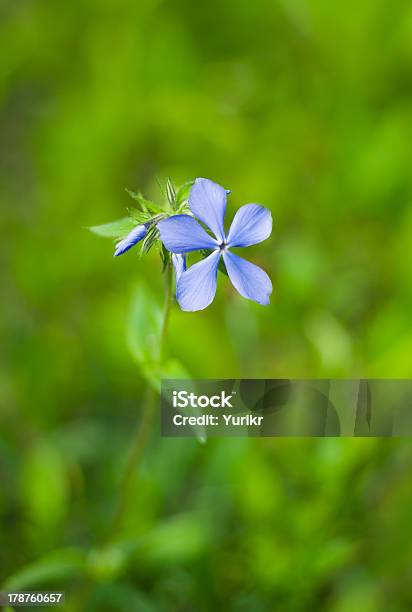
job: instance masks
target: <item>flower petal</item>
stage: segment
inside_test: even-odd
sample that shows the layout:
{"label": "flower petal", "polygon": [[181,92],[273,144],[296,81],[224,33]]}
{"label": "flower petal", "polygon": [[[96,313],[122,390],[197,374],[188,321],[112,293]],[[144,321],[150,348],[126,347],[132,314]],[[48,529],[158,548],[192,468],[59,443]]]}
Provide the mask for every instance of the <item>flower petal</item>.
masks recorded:
{"label": "flower petal", "polygon": [[143,225],[139,225],[132,229],[126,237],[116,244],[114,256],[118,256],[122,254],[128,250],[138,242],[144,238],[147,232],[147,228]]}
{"label": "flower petal", "polygon": [[176,254],[173,253],[171,257],[175,272],[176,277],[176,281],[177,283],[181,275],[185,270],[186,272],[186,258],[184,255]]}
{"label": "flower petal", "polygon": [[224,219],[226,207],[227,190],[210,180],[203,178],[197,178],[192,187],[189,196],[189,206],[193,214],[201,221],[210,228],[220,242],[224,242]]}
{"label": "flower petal", "polygon": [[268,238],[272,230],[272,219],[271,212],[265,207],[255,204],[247,204],[238,209],[231,225],[226,241],[230,247],[244,247],[256,244]]}
{"label": "flower petal", "polygon": [[217,272],[220,256],[220,251],[215,251],[204,259],[193,265],[186,271],[182,273],[177,284],[177,290],[176,295],[180,308],[185,311],[197,311],[206,308],[213,300],[216,292],[217,276]]}
{"label": "flower petal", "polygon": [[269,297],[272,292],[272,284],[270,279],[266,273],[259,267],[244,259],[226,250],[223,254],[224,260],[228,274],[233,285],[242,296],[265,306],[270,303]]}
{"label": "flower petal", "polygon": [[185,253],[197,250],[206,249],[216,249],[218,245],[217,241],[206,233],[200,224],[192,217],[188,215],[176,215],[160,221],[157,225],[160,233],[160,237],[166,248],[173,253]]}

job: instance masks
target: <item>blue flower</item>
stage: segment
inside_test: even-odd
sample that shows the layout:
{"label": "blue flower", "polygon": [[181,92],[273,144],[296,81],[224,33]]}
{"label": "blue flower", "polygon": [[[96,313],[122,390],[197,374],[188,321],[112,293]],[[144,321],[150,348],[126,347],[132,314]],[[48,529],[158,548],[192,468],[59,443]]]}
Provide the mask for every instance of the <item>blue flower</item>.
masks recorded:
{"label": "blue flower", "polygon": [[133,246],[143,239],[146,235],[148,230],[145,225],[139,225],[132,229],[126,237],[116,244],[114,256],[118,256],[129,250]]}
{"label": "blue flower", "polygon": [[224,261],[228,275],[233,285],[242,296],[263,305],[269,304],[269,297],[272,291],[272,284],[267,274],[259,267],[232,253],[232,247],[245,247],[256,244],[268,238],[272,230],[272,220],[270,211],[264,207],[256,204],[247,204],[238,209],[227,235],[224,228],[224,219],[226,207],[227,190],[210,180],[202,178],[197,178],[191,190],[189,197],[189,207],[194,216],[212,231],[214,237],[207,233],[196,219],[188,215],[175,215],[159,222],[158,227],[163,244],[171,253],[183,255],[189,252],[201,250],[213,251],[207,257],[179,274],[177,281],[176,296],[181,309],[187,311],[195,311],[204,309],[213,301],[216,291],[218,266],[221,256]]}

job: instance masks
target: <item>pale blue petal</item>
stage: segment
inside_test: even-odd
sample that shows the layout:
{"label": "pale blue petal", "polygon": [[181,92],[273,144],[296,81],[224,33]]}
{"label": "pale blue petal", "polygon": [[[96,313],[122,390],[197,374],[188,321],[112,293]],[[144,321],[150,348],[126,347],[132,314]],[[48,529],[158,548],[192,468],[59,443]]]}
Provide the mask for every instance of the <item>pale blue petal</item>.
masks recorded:
{"label": "pale blue petal", "polygon": [[176,281],[177,283],[181,275],[185,270],[186,272],[186,256],[178,254],[173,253],[171,257],[175,272],[176,277]]}
{"label": "pale blue petal", "polygon": [[203,178],[197,178],[192,187],[189,196],[189,205],[193,214],[208,227],[209,227],[221,244],[224,240],[224,219],[226,207],[227,190],[210,180]]}
{"label": "pale blue petal", "polygon": [[271,212],[265,207],[255,204],[247,204],[238,209],[231,225],[226,241],[229,247],[244,247],[256,244],[268,238],[272,230],[272,219]]}
{"label": "pale blue petal", "polygon": [[157,225],[161,240],[166,248],[171,252],[180,254],[203,249],[216,249],[218,245],[217,241],[206,233],[200,224],[192,217],[188,215],[176,215],[160,221]]}
{"label": "pale blue petal", "polygon": [[244,297],[263,305],[266,305],[270,303],[269,297],[272,292],[272,284],[270,279],[266,273],[259,267],[240,257],[226,250],[223,254],[223,256],[227,272],[232,283],[239,293]]}
{"label": "pale blue petal", "polygon": [[118,256],[122,254],[128,250],[138,242],[146,236],[147,232],[145,225],[138,225],[123,239],[119,242],[116,245],[114,256]]}
{"label": "pale blue petal", "polygon": [[185,311],[197,311],[206,308],[213,300],[216,292],[217,276],[217,272],[220,256],[220,251],[215,251],[204,259],[190,267],[189,269],[182,273],[178,282],[176,295],[180,308]]}

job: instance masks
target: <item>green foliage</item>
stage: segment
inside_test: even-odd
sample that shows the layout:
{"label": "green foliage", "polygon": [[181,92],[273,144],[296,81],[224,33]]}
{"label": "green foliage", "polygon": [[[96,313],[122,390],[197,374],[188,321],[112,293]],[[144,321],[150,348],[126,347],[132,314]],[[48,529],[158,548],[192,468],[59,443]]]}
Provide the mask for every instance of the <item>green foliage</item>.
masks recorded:
{"label": "green foliage", "polygon": [[188,204],[189,193],[194,181],[187,181],[181,185],[177,190],[176,195],[176,210],[180,210]]}
{"label": "green foliage", "polygon": [[50,529],[56,529],[61,523],[65,516],[67,509],[68,488],[66,468],[64,463],[64,459],[58,449],[45,440],[41,441],[28,450],[27,456],[28,460],[24,467],[21,482],[21,492],[27,519],[38,528],[46,527]]}
{"label": "green foliage", "polygon": [[100,225],[96,226],[92,226],[88,228],[90,231],[100,236],[121,239],[123,238],[133,229],[141,222],[137,216],[132,216],[123,218],[113,222]]}
{"label": "green foliage", "polygon": [[[411,609],[411,443],[407,440],[212,440],[201,446],[196,440],[159,438],[157,412],[140,469],[136,471],[124,520],[109,545],[105,542],[132,436],[139,421],[147,383],[158,389],[159,375],[205,377],[411,377],[412,243],[411,127],[412,9],[408,1],[365,1],[194,2],[39,1],[3,2],[0,26],[0,179],[2,290],[0,393],[0,580],[14,588],[66,589],[69,612],[225,610],[229,612],[383,611],[404,612]],[[246,255],[267,270],[275,284],[271,307],[262,308],[239,297],[221,273],[216,300],[209,309],[195,315],[172,309],[164,362],[159,366],[159,339],[163,290],[156,245],[142,261],[130,255],[112,259],[110,247],[81,228],[91,225],[97,233],[116,240],[156,215],[187,212],[188,177],[206,176],[233,190],[228,199],[227,222],[241,204],[257,201],[273,210],[274,236]],[[174,177],[173,209],[155,177]],[[129,217],[95,228],[97,222],[122,217],[129,207]],[[137,290],[125,339],[130,295]],[[144,194],[124,194],[125,185],[138,186]]]}
{"label": "green foliage", "polygon": [[3,589],[12,590],[23,590],[47,588],[60,585],[64,582],[83,575],[86,567],[85,563],[84,554],[77,550],[73,549],[62,549],[53,552],[24,567],[6,580],[3,585]]}
{"label": "green foliage", "polygon": [[154,222],[150,227],[142,243],[142,254],[148,253],[153,246],[159,241],[159,232]]}
{"label": "green foliage", "polygon": [[177,203],[175,187],[174,187],[172,179],[169,177],[166,182],[166,192],[168,201],[170,206],[175,210],[177,209]]}
{"label": "green foliage", "polygon": [[139,212],[151,214],[160,212],[165,209],[161,205],[156,204],[152,201],[148,200],[139,192],[135,192],[126,188],[126,191],[133,200],[135,200],[138,205],[138,208],[130,209],[131,216],[138,215]]}
{"label": "green foliage", "polygon": [[159,305],[159,301],[147,285],[141,283],[135,292],[132,301],[127,326],[127,342],[132,355],[146,376],[151,380],[158,376],[160,364],[160,340],[162,324],[162,309]]}

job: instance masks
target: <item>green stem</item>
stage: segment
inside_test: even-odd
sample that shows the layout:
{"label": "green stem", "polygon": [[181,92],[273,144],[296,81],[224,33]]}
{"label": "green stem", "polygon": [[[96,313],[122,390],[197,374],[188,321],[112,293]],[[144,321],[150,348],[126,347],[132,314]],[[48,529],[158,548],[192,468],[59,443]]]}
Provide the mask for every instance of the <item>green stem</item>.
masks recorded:
{"label": "green stem", "polygon": [[163,318],[160,336],[160,362],[162,365],[164,358],[164,351],[166,340],[171,309],[172,301],[172,265],[169,263],[167,266],[165,273],[165,300],[164,307]]}
{"label": "green stem", "polygon": [[[134,480],[139,468],[151,432],[154,419],[156,402],[156,394],[151,386],[148,386],[141,414],[141,419],[133,438],[129,456],[123,475],[120,487],[120,498],[115,512],[112,519],[106,543],[111,541],[121,525],[127,506]],[[164,352],[171,309],[172,301],[172,267],[169,263],[165,272],[165,298],[162,323],[160,333],[159,361],[161,366],[164,360]]]}

